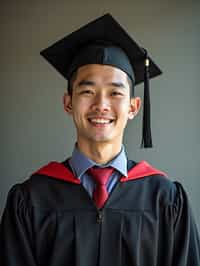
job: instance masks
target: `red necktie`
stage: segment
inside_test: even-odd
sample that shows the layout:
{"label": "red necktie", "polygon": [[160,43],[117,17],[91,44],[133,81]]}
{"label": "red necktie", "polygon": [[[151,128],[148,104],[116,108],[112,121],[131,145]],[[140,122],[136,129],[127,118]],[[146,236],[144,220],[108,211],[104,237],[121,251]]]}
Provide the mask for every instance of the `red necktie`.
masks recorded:
{"label": "red necktie", "polygon": [[102,208],[104,204],[108,197],[108,192],[106,186],[107,183],[109,178],[113,172],[115,170],[111,167],[101,168],[97,167],[93,167],[89,169],[88,168],[88,173],[91,175],[94,180],[96,185],[94,190],[93,193],[93,199],[95,203],[98,208]]}

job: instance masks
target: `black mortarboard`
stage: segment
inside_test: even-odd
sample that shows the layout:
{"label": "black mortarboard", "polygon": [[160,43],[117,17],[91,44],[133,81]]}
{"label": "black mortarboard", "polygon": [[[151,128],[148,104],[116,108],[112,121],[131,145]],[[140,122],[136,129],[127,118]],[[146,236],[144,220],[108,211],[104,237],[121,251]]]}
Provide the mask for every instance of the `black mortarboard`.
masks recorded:
{"label": "black mortarboard", "polygon": [[150,107],[149,84],[149,79],[159,75],[162,73],[160,69],[152,60],[148,55],[146,50],[140,47],[128,34],[110,14],[107,14],[91,22],[65,37],[49,47],[41,51],[41,55],[52,65],[69,81],[72,74],[79,67],[88,64],[102,64],[111,65],[121,69],[130,77],[133,83],[133,87],[139,83],[144,82],[144,97],[142,147],[152,147],[150,120]]}

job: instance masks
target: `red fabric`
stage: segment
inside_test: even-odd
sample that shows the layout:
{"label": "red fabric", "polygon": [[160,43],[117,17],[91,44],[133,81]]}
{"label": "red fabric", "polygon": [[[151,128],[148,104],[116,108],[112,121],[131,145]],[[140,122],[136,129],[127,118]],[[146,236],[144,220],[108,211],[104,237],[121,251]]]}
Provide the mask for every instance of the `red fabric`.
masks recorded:
{"label": "red fabric", "polygon": [[120,180],[120,182],[125,182],[136,179],[143,178],[147,176],[153,175],[157,175],[168,176],[165,173],[152,167],[152,166],[145,161],[142,161],[140,162],[128,172],[128,177],[122,177]]}
{"label": "red fabric", "polygon": [[[39,174],[48,176],[70,182],[78,184],[80,184],[80,180],[73,175],[70,170],[67,169],[63,164],[56,162],[50,162],[50,163],[40,169],[33,174]],[[145,161],[142,161],[139,163],[128,172],[128,177],[122,177],[119,182],[127,182],[127,181],[146,177],[147,176],[159,174],[158,175],[168,176],[165,173],[154,168]]]}
{"label": "red fabric", "polygon": [[93,167],[89,169],[88,172],[94,180],[96,186],[93,192],[93,199],[95,203],[98,208],[102,208],[108,197],[108,192],[106,186],[107,183],[109,178],[113,172],[115,170],[111,167],[109,167],[101,168]]}
{"label": "red fabric", "polygon": [[71,171],[66,168],[63,164],[56,162],[50,162],[50,163],[40,169],[36,172],[33,174],[39,174],[48,176],[59,179],[70,182],[78,184],[80,184],[80,180],[73,175]]}

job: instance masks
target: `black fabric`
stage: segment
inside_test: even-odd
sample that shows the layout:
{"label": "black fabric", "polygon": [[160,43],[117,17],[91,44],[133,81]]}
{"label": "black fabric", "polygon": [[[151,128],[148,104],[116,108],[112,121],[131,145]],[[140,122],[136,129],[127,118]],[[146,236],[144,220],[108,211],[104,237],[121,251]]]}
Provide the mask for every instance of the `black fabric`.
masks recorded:
{"label": "black fabric", "polygon": [[0,262],[2,266],[67,266],[175,266],[200,266],[200,245],[197,231],[185,191],[179,183],[173,183],[163,176],[156,175],[117,184],[111,194],[102,211],[98,210],[82,185],[70,183],[42,175],[33,175],[30,179],[13,187],[8,195],[7,204],[2,218],[0,230]]}
{"label": "black fabric", "polygon": [[93,64],[108,65],[116,67],[120,69],[126,73],[132,81],[133,86],[132,86],[134,89],[135,79],[133,69],[130,62],[128,57],[120,47],[113,46],[112,44],[106,45],[99,43],[94,43],[82,48],[80,52],[79,51],[73,60],[72,60],[71,64],[68,69],[69,77],[71,77],[73,72],[77,70],[81,66],[89,64]]}
{"label": "black fabric", "polygon": [[[100,59],[103,55],[103,63],[109,64],[113,65],[122,69],[134,80],[136,85],[144,81],[144,74],[145,52],[126,31],[110,14],[106,14],[83,26],[79,29],[59,40],[47,48],[43,49],[40,53],[65,79],[69,80],[73,71],[79,66],[90,63],[102,63],[99,59],[99,53],[93,50],[93,43],[95,47],[98,41],[99,44],[105,43],[104,48],[114,46],[121,48],[120,52],[112,49],[104,49],[108,57],[104,57],[104,51],[100,49]],[[161,69],[154,62],[149,55],[150,66],[149,67],[149,77],[152,78],[157,76],[162,73]],[[87,48],[87,53],[81,51]],[[115,58],[112,57],[114,52]]]}

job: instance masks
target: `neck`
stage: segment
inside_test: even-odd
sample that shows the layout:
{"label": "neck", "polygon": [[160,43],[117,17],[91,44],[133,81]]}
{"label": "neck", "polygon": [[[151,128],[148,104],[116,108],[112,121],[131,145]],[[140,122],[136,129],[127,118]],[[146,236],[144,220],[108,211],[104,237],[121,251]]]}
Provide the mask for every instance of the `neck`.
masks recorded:
{"label": "neck", "polygon": [[79,149],[79,150],[90,159],[99,164],[105,164],[112,160],[120,151],[121,149],[121,145],[123,144],[117,145],[110,144],[104,143],[106,144],[99,143],[88,145],[85,143],[79,142],[79,140],[77,144]]}

